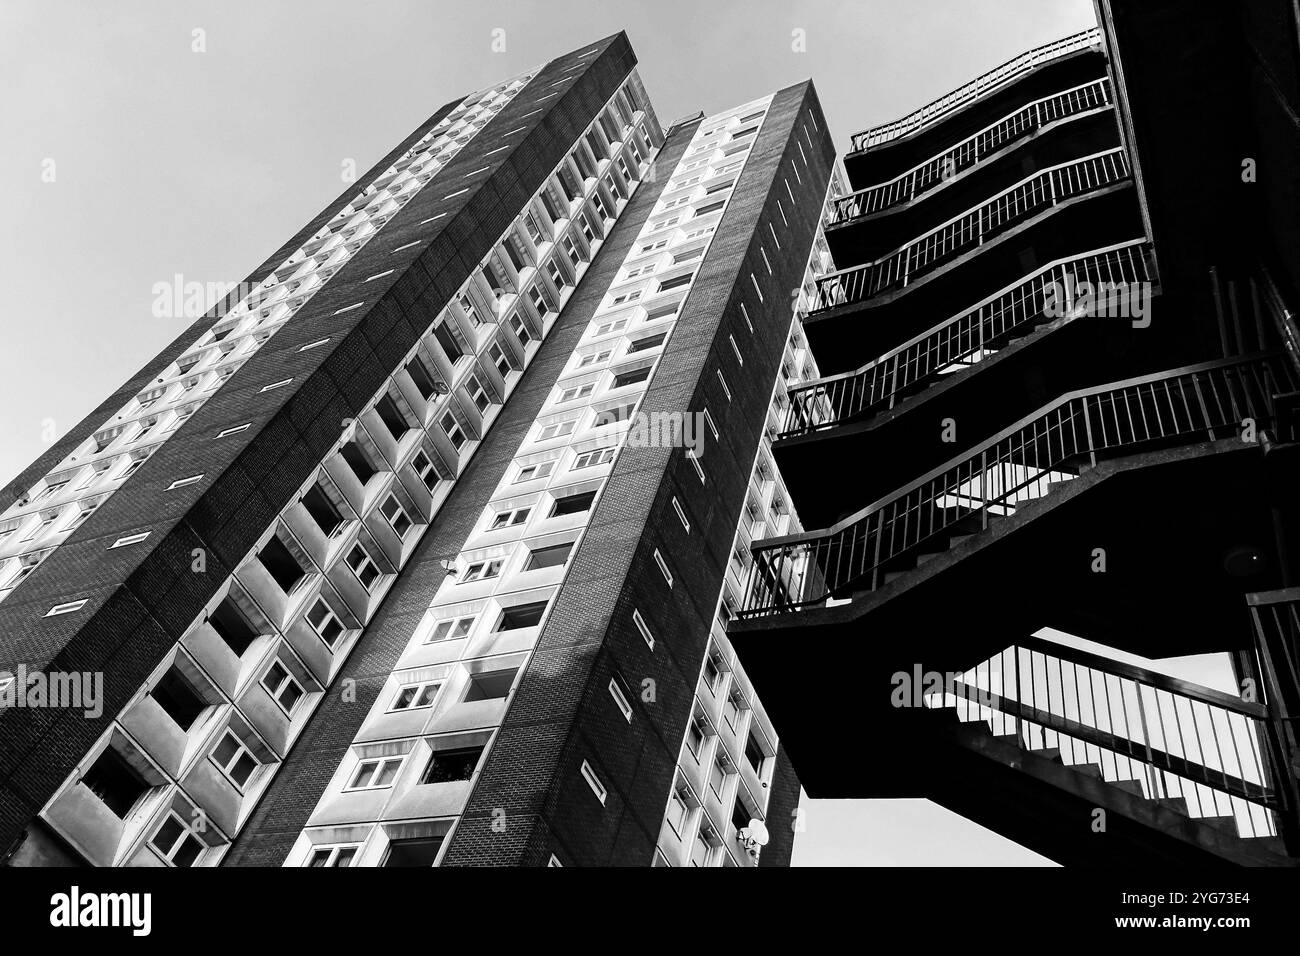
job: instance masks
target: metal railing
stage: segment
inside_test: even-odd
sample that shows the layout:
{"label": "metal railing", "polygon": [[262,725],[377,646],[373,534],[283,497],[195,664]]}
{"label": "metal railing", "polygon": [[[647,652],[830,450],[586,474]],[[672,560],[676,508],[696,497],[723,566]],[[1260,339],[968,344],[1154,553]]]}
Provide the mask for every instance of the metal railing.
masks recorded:
{"label": "metal railing", "polygon": [[1043,210],[1080,195],[1126,180],[1131,175],[1125,149],[1119,147],[1039,171],[980,205],[961,214],[877,260],[817,279],[810,313],[865,300],[889,290],[902,287],[969,249],[976,247]]}
{"label": "metal railing", "polygon": [[1296,763],[1300,756],[1300,586],[1285,589],[1248,594],[1247,599],[1253,626],[1255,667],[1259,677],[1261,701],[1268,709],[1270,753],[1276,772],[1270,782],[1282,795],[1290,810],[1284,819],[1283,837],[1291,854],[1300,856],[1300,763]]}
{"label": "metal railing", "polygon": [[1091,28],[1037,47],[1019,55],[954,90],[897,120],[854,134],[852,138],[852,151],[856,152],[901,137],[935,122],[954,110],[1049,61],[1100,44],[1102,32],[1097,28]]}
{"label": "metal railing", "polygon": [[1296,368],[1300,371],[1300,321],[1295,313],[1289,308],[1271,275],[1267,270],[1261,269],[1261,282],[1265,306],[1277,329],[1284,349]]}
{"label": "metal railing", "polygon": [[955,176],[1001,148],[1059,120],[1108,106],[1111,102],[1109,78],[1105,77],[1032,102],[990,125],[958,144],[916,166],[890,181],[859,190],[832,202],[828,226],[870,214],[914,199]]}
{"label": "metal railing", "polygon": [[755,544],[743,617],[751,617],[793,611],[881,586],[883,574],[922,544],[941,535],[984,529],[992,518],[1013,515],[1022,505],[1046,494],[1051,484],[1076,476],[1082,465],[1154,445],[1186,444],[1235,435],[1244,419],[1252,418],[1260,431],[1272,426],[1272,396],[1295,385],[1296,373],[1278,352],[1195,365],[1069,393],[974,448],[827,529],[771,539]]}
{"label": "metal railing", "polygon": [[1105,783],[1122,786],[1139,798],[1164,801],[1163,805],[1194,818],[1235,823],[1234,837],[1268,837],[1278,835],[1278,812],[1287,806],[1284,795],[1271,785],[1276,765],[1269,749],[1268,710],[1260,704],[1047,640],[1027,637],[924,698],[926,707],[953,709],[961,721],[985,721],[993,733],[1030,752],[1056,749],[1063,766],[1096,768]]}
{"label": "metal railing", "polygon": [[[781,437],[789,437],[831,427],[892,408],[907,391],[958,368],[976,364],[1013,333],[1041,322],[1050,304],[1063,301],[1063,297],[1086,281],[1094,289],[1108,288],[1119,295],[1156,280],[1154,262],[1147,240],[1139,239],[1048,264],[1036,272],[879,357],[860,369],[807,382],[791,388]],[[1077,316],[1068,309],[1062,318],[1069,320]]]}

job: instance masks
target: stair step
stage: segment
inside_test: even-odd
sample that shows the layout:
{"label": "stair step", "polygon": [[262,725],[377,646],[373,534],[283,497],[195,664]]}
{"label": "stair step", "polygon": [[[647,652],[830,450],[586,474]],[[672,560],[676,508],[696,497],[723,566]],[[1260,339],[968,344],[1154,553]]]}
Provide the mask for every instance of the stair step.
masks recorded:
{"label": "stair step", "polygon": [[1135,779],[1130,779],[1126,780],[1109,781],[1110,785],[1119,789],[1141,797],[1145,797],[1141,782]]}
{"label": "stair step", "polygon": [[883,577],[882,582],[884,584],[888,584],[897,579],[909,573],[908,569],[903,571],[898,571],[886,572]]}
{"label": "stair step", "polygon": [[1057,489],[1069,484],[1075,479],[1066,479],[1061,481],[1049,482],[1046,487],[1046,494],[1051,494]]}
{"label": "stair step", "polygon": [[1095,779],[1104,780],[1104,776],[1101,766],[1095,763],[1084,763],[1080,764],[1069,765],[1071,769],[1081,774]]}
{"label": "stair step", "polygon": [[1186,816],[1188,815],[1188,808],[1186,799],[1182,797],[1164,797],[1158,798],[1154,801],[1157,805],[1171,809],[1180,814]]}
{"label": "stair step", "polygon": [[1030,750],[1035,755],[1056,763],[1063,763],[1061,756],[1060,748],[1055,747],[1050,748],[1034,749]]}
{"label": "stair step", "polygon": [[1240,831],[1235,816],[1231,815],[1223,815],[1225,816],[1205,817],[1199,819],[1200,822],[1212,828],[1236,837],[1240,837]]}

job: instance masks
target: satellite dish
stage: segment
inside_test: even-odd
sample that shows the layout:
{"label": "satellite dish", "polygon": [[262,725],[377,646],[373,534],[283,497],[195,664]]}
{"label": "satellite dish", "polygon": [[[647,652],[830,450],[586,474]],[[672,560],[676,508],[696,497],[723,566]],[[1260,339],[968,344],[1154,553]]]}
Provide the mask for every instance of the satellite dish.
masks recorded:
{"label": "satellite dish", "polygon": [[770,838],[768,831],[764,823],[758,819],[750,819],[748,827],[750,839],[759,846],[765,846],[768,842]]}

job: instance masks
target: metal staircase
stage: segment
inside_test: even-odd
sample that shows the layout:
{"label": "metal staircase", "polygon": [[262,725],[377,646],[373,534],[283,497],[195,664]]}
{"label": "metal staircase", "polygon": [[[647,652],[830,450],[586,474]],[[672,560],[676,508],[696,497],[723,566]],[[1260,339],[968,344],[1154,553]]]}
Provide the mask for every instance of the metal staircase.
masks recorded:
{"label": "metal staircase", "polygon": [[1298,371],[1280,353],[1266,353],[1200,364],[1068,393],[984,442],[827,529],[765,540],[756,543],[743,618],[783,613],[850,599],[905,577],[929,556],[946,552],[1006,519],[1028,519],[1052,505],[1047,496],[1104,461],[1132,458],[1146,452],[1239,438],[1245,422],[1264,434],[1273,422],[1274,396],[1296,390]]}
{"label": "metal staircase", "polygon": [[1071,202],[1130,180],[1129,162],[1124,149],[1119,147],[1040,170],[978,205],[962,213],[874,261],[830,274],[817,280],[810,314],[866,300],[904,287],[1017,226]]}
{"label": "metal staircase", "polygon": [[806,382],[789,391],[790,402],[779,438],[788,438],[867,419],[955,377],[976,372],[982,361],[1000,350],[1061,327],[1091,311],[1063,300],[1071,289],[1108,289],[1119,296],[1139,286],[1155,287],[1156,275],[1148,241],[1137,239],[1054,262],[893,349],[859,369]]}
{"label": "metal staircase", "polygon": [[[1237,863],[1288,863],[1279,825],[1294,807],[1286,788],[1278,786],[1269,711],[1261,704],[1047,640],[1027,637],[958,676],[950,676],[941,692],[927,694],[923,704],[940,718],[930,722],[949,742],[1033,780],[1033,786],[1058,788],[1098,808],[1187,844],[1188,852]],[[1106,830],[1106,816],[1093,814],[1059,824],[1076,828],[1080,844]]]}

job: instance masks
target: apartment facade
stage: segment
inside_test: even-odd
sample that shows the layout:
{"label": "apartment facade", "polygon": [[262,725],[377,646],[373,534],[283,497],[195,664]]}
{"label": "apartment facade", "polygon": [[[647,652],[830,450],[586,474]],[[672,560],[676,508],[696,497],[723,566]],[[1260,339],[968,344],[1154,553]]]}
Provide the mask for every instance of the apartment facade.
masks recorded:
{"label": "apartment facade", "polygon": [[[1300,622],[1294,576],[1297,344],[1294,272],[1294,160],[1298,24],[1288,4],[1214,4],[1190,18],[1183,4],[1099,1],[1098,27],[1025,52],[907,116],[856,135],[843,162],[851,190],[832,202],[825,232],[833,267],[820,277],[803,328],[821,377],[794,385],[773,453],[806,530],[756,541],[745,603],[728,633],[812,797],[925,797],[1064,864],[1294,865],[1298,853],[1295,716]],[[791,647],[837,647],[860,692],[828,696],[810,682],[791,688]],[[1236,694],[1172,678],[1159,659],[1218,654]],[[872,760],[850,760],[826,729],[853,721],[873,727]]]}
{"label": "apartment facade", "polygon": [[819,235],[834,154],[810,82],[714,115],[660,128],[621,33],[444,106],[6,489],[0,523],[0,667],[13,700],[28,692],[31,675],[104,675],[99,713],[19,705],[0,709],[0,839],[9,865],[779,865],[788,862],[799,786],[771,722],[725,640],[725,620],[738,601],[735,559],[756,521],[785,532],[798,524],[769,459],[773,385],[782,366],[814,374],[791,316]]}

